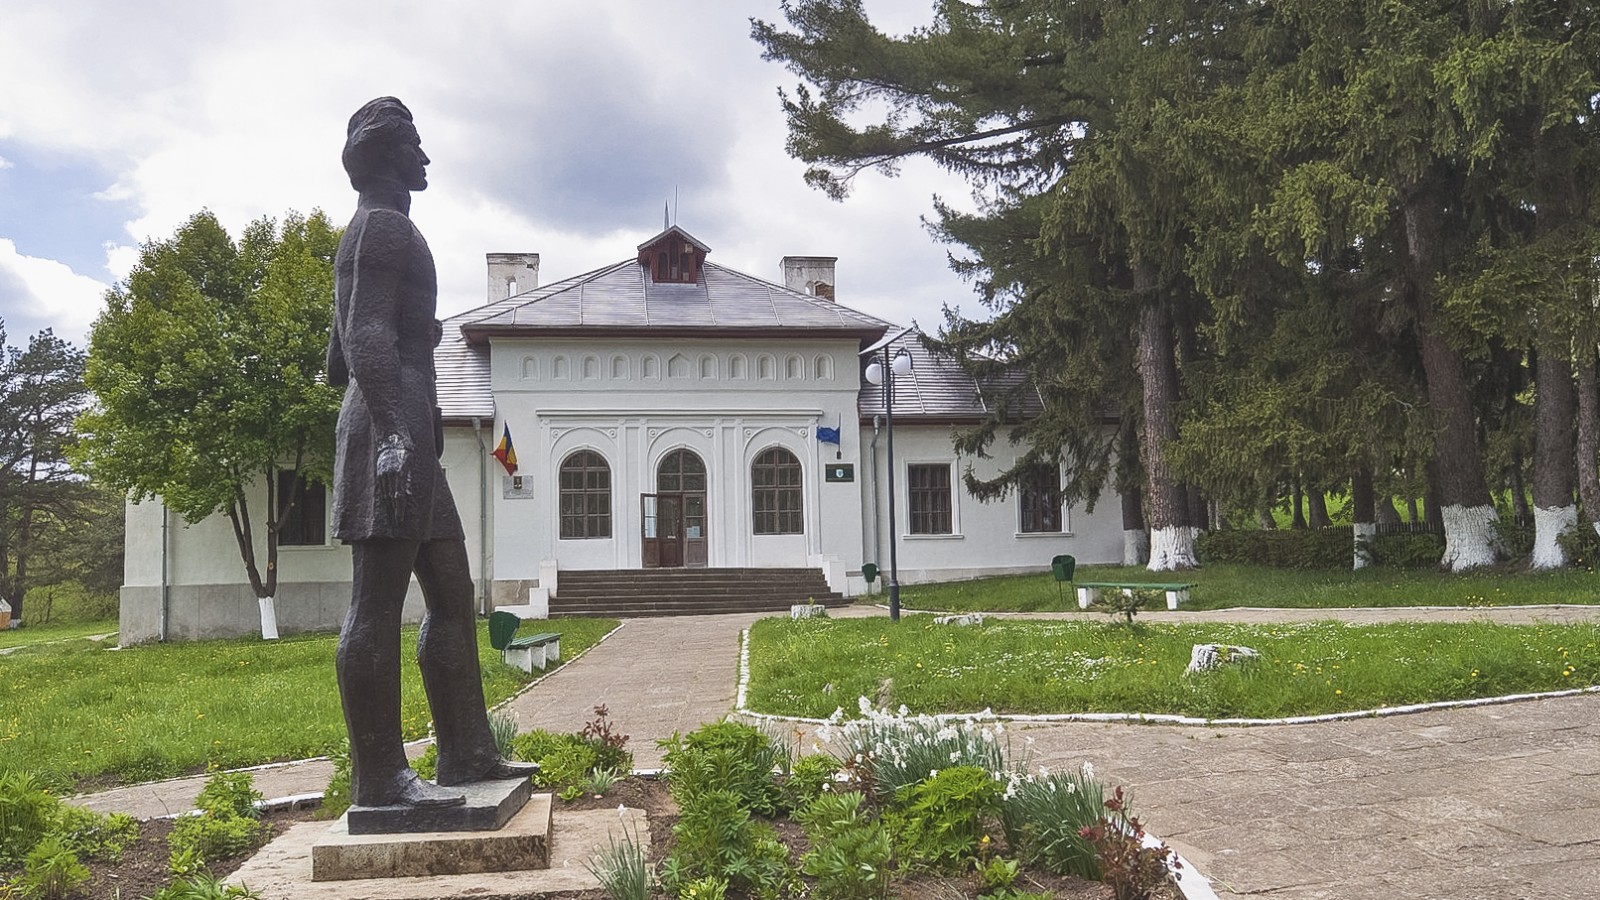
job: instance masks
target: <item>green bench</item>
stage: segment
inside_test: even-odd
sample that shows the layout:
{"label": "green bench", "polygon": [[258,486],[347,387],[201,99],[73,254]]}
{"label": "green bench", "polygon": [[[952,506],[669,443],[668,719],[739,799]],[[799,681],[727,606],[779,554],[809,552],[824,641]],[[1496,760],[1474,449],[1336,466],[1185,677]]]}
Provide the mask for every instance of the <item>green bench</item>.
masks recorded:
{"label": "green bench", "polygon": [[1087,609],[1097,601],[1102,590],[1120,590],[1129,595],[1134,590],[1159,590],[1165,593],[1167,609],[1172,610],[1178,609],[1180,604],[1188,600],[1188,593],[1194,582],[1157,583],[1153,582],[1074,582],[1080,609]]}
{"label": "green bench", "polygon": [[504,662],[531,674],[535,669],[542,670],[560,659],[560,633],[541,633],[518,637],[514,636],[522,621],[517,615],[504,611],[494,611],[489,618],[490,643],[493,648],[500,651]]}

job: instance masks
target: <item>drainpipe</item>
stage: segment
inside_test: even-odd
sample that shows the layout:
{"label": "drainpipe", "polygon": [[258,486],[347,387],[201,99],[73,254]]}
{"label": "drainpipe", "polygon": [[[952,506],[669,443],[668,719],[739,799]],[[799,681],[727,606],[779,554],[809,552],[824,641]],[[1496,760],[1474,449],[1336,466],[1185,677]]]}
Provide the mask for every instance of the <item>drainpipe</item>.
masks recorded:
{"label": "drainpipe", "polygon": [[880,513],[878,499],[879,478],[877,449],[882,417],[874,415],[873,420],[873,434],[870,446],[871,473],[872,545],[872,561],[876,565],[879,559],[880,541]]}
{"label": "drainpipe", "polygon": [[487,461],[489,450],[483,439],[481,432],[481,418],[476,417],[472,419],[475,438],[480,448],[479,460],[480,492],[479,526],[480,552],[478,585],[479,589],[480,615],[487,616],[491,613],[488,580],[488,542],[487,527],[488,505],[488,478]]}
{"label": "drainpipe", "polygon": [[170,602],[170,593],[168,571],[168,553],[169,543],[168,532],[169,512],[167,506],[163,500],[163,510],[161,534],[162,539],[161,562],[160,607],[159,623],[158,628],[160,642],[166,642],[168,638],[169,626],[168,622]]}

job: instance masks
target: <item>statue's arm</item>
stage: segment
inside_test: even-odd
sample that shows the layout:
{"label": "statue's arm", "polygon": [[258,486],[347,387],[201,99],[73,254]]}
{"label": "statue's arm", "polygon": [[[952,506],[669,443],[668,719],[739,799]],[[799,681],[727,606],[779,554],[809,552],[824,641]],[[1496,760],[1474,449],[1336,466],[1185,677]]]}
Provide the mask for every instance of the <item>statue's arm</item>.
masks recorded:
{"label": "statue's arm", "polygon": [[354,380],[360,385],[375,431],[382,437],[398,436],[408,449],[414,445],[401,409],[401,369],[398,348],[401,286],[411,253],[413,231],[409,218],[389,210],[374,210],[367,216],[354,253],[354,267],[348,311],[341,330],[342,355]]}

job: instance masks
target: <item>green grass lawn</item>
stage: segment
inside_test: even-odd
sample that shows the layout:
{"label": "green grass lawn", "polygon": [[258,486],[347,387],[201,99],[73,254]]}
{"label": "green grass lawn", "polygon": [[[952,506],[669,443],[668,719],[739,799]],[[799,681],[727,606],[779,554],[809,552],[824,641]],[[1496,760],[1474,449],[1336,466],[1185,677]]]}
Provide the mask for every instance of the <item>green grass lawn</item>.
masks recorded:
{"label": "green grass lawn", "polygon": [[[258,639],[152,644],[117,650],[81,641],[35,645],[0,657],[0,683],[7,691],[0,709],[0,770],[27,770],[63,787],[99,775],[127,781],[158,779],[214,766],[233,767],[328,754],[340,746],[345,733],[333,666],[337,635],[313,633],[268,643]],[[403,729],[408,739],[426,736],[430,719],[415,660],[416,627],[403,631]],[[478,640],[486,700],[492,704],[510,696],[533,677],[502,663],[488,641],[486,624],[480,624]],[[570,660],[618,625],[614,619],[553,619],[538,628],[562,633],[562,659]]]}
{"label": "green grass lawn", "polygon": [[[1194,582],[1186,609],[1215,609],[1236,607],[1325,608],[1408,606],[1480,606],[1553,603],[1600,604],[1600,575],[1575,569],[1536,573],[1500,570],[1452,574],[1428,570],[1373,568],[1357,571],[1294,571],[1261,567],[1219,564],[1181,573],[1153,573],[1141,567],[1079,566],[1074,577],[1079,581]],[[1067,583],[1058,587],[1049,572],[937,584],[901,585],[901,603],[907,609],[961,611],[1041,611],[1077,609],[1074,593]]]}
{"label": "green grass lawn", "polygon": [[[1142,624],[1132,629],[1104,622],[991,620],[980,626],[938,626],[930,616],[906,616],[898,625],[886,619],[761,619],[751,630],[749,707],[760,712],[825,718],[839,706],[853,716],[859,697],[878,698],[888,678],[888,706],[906,705],[914,713],[966,713],[990,708],[998,713],[1139,712],[1210,717],[1275,717],[1359,710],[1394,705],[1584,687],[1600,683],[1600,625],[1401,624],[1357,626],[1329,623],[1260,626]],[[1193,643],[1243,644],[1262,652],[1262,661],[1196,676],[1184,676]]]}
{"label": "green grass lawn", "polygon": [[90,622],[52,623],[42,625],[31,625],[21,628],[0,630],[0,649],[19,646],[26,646],[57,641],[81,639],[88,636],[115,633],[119,627],[116,618]]}

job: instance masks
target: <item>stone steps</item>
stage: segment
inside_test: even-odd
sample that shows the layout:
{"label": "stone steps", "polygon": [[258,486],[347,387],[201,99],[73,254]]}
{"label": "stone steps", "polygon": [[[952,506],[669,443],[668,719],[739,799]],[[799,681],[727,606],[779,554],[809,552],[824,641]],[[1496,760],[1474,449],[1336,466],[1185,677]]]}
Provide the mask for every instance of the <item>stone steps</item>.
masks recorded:
{"label": "stone steps", "polygon": [[822,572],[816,569],[772,568],[727,568],[723,569],[662,569],[607,571],[571,570],[560,573],[559,596],[550,600],[550,615],[637,617],[785,611],[792,605],[810,602],[832,606],[846,605],[845,597],[829,590]]}

